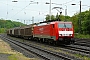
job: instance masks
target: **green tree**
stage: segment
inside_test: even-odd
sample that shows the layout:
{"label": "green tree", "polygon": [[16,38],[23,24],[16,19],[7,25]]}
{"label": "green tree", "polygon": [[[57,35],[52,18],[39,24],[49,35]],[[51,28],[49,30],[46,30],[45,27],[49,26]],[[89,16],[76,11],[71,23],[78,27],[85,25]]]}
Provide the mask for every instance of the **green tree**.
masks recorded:
{"label": "green tree", "polygon": [[[46,19],[45,17],[46,20],[50,20],[50,15],[46,15]],[[55,16],[53,15],[51,15],[51,20],[55,20]]]}
{"label": "green tree", "polygon": [[81,24],[83,24],[83,32],[86,34],[90,34],[90,10],[88,11],[86,11],[85,17],[85,21]]}
{"label": "green tree", "polygon": [[0,21],[0,33],[2,33],[6,32],[7,29],[17,27],[26,25],[22,23],[9,20],[5,20],[1,18]]}

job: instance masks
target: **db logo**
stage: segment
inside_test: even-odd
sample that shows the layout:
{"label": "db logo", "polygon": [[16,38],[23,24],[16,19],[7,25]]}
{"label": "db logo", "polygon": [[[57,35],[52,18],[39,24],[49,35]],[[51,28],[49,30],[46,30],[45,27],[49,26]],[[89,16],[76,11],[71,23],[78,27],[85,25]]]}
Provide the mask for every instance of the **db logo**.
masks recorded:
{"label": "db logo", "polygon": [[43,31],[43,28],[38,29],[41,31]]}

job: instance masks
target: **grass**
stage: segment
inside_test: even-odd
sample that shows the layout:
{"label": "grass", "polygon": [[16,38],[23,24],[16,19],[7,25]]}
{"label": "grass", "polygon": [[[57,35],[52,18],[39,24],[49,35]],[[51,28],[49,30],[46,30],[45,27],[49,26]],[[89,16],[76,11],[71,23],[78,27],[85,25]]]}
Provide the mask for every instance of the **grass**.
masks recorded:
{"label": "grass", "polygon": [[90,60],[90,58],[88,57],[77,54],[74,55],[76,56],[83,59],[84,60]]}
{"label": "grass", "polygon": [[35,58],[28,58],[23,55],[23,54],[11,49],[12,48],[8,45],[10,44],[8,44],[2,40],[0,38],[0,53],[6,54],[10,54],[10,56],[8,56],[8,59],[11,60],[39,60]]}
{"label": "grass", "polygon": [[80,34],[75,34],[75,38],[79,38],[90,39],[90,35],[86,35]]}
{"label": "grass", "polygon": [[8,57],[9,59],[10,60],[18,60],[16,56],[15,58],[15,55],[12,55]]}

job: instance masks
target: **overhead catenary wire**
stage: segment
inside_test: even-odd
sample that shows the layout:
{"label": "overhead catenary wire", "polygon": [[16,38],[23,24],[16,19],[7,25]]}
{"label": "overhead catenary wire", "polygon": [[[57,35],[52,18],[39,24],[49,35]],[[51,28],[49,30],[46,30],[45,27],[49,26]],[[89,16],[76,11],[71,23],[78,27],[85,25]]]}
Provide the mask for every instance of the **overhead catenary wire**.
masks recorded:
{"label": "overhead catenary wire", "polygon": [[84,9],[88,7],[89,7],[88,9],[90,10],[90,7],[89,5],[81,5],[85,7],[81,9]]}
{"label": "overhead catenary wire", "polygon": [[[30,3],[27,5],[15,14],[11,17],[11,18],[18,14],[19,13],[26,8],[31,4],[34,4],[32,3]],[[35,3],[37,2],[33,2]]]}
{"label": "overhead catenary wire", "polygon": [[[7,6],[6,17],[7,20],[8,14],[11,12],[8,12],[8,6],[11,6],[16,8],[24,10],[21,8],[22,7],[11,5],[12,4],[8,4],[8,0],[7,3],[3,2],[0,2],[3,4]],[[27,5],[25,8],[28,7]],[[14,10],[14,8],[11,9]],[[28,8],[27,10],[29,10]],[[34,11],[33,9],[32,11]],[[24,13],[26,13],[25,11]],[[22,10],[20,10],[20,11],[21,11]]]}
{"label": "overhead catenary wire", "polygon": [[70,3],[76,0],[72,0],[67,2],[66,2],[62,4],[62,5]]}

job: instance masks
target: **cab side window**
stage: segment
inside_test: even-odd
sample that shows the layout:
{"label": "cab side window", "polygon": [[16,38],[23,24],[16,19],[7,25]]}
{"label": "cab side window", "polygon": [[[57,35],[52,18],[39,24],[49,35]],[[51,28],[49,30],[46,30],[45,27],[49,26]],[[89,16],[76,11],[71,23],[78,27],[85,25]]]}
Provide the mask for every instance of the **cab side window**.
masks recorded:
{"label": "cab side window", "polygon": [[54,29],[54,24],[52,26]]}

